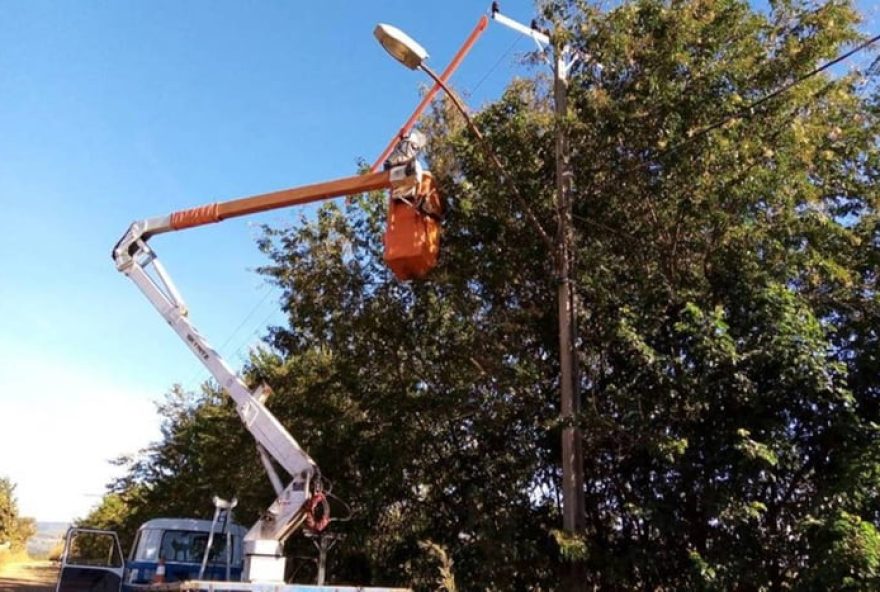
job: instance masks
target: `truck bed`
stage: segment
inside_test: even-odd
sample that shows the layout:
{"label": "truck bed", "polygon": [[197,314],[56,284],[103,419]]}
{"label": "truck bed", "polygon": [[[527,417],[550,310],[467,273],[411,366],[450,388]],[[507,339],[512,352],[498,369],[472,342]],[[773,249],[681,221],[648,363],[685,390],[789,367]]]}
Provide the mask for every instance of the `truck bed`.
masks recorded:
{"label": "truck bed", "polygon": [[319,586],[314,585],[231,582],[190,580],[183,582],[164,584],[153,584],[141,586],[128,586],[131,590],[139,592],[182,592],[186,591],[195,592],[411,592],[411,590],[403,588],[371,587],[328,585]]}

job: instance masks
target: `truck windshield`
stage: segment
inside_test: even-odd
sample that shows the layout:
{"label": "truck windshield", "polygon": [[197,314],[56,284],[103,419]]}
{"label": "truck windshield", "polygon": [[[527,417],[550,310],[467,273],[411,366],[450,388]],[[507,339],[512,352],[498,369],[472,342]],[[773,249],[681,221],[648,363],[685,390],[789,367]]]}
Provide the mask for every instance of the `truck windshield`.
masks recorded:
{"label": "truck windshield", "polygon": [[[140,534],[135,554],[135,560],[146,561],[157,561],[161,558],[167,562],[194,563],[201,563],[207,545],[209,533],[202,531],[144,529]],[[212,544],[209,562],[214,563],[225,563],[226,534],[221,532],[216,532]],[[232,563],[237,564],[240,560],[239,554],[235,552],[237,537],[233,537],[233,546]]]}

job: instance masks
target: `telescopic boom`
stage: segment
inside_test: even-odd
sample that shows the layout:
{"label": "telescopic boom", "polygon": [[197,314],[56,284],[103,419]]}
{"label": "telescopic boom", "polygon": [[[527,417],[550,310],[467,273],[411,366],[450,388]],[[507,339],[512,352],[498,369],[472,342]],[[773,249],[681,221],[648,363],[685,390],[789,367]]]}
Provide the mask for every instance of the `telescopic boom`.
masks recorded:
{"label": "telescopic boom", "polygon": [[[245,536],[245,579],[251,581],[284,582],[284,561],[282,546],[287,537],[307,520],[314,525],[314,499],[323,499],[320,473],[315,462],[264,405],[269,388],[260,387],[252,391],[190,322],[186,305],[174,284],[147,241],[154,235],[218,222],[225,219],[381,189],[391,189],[391,213],[397,207],[410,208],[426,201],[425,191],[433,192],[430,197],[437,199],[428,173],[422,171],[414,156],[409,161],[384,171],[351,177],[228,201],[209,204],[133,223],[113,249],[113,258],[118,269],[132,280],[233,400],[242,422],[255,439],[260,456],[278,497]],[[290,478],[286,485],[274,464],[281,467]],[[427,224],[432,221],[419,212],[415,212]]]}

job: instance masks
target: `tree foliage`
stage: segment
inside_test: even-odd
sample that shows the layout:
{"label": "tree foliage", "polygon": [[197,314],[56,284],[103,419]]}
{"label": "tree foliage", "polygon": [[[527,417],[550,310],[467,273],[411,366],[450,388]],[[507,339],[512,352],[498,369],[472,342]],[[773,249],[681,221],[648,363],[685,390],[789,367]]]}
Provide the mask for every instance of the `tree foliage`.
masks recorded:
{"label": "tree foliage", "polygon": [[8,543],[10,551],[20,551],[24,549],[27,542],[36,532],[35,524],[33,519],[20,516],[17,499],[15,495],[15,485],[8,477],[0,477],[0,545]]}
{"label": "tree foliage", "polygon": [[[849,2],[773,2],[767,15],[738,0],[636,0],[606,11],[579,1],[545,2],[542,13],[556,43],[569,43],[584,55],[571,75],[569,118],[554,119],[544,78],[518,81],[476,118],[542,226],[554,234],[554,132],[562,125],[572,146],[577,294],[581,315],[580,366],[587,530],[576,537],[561,536],[557,350],[554,258],[452,111],[442,105],[422,125],[429,136],[430,164],[450,201],[441,264],[426,282],[398,284],[381,262],[384,196],[368,195],[345,207],[331,204],[288,228],[267,228],[260,246],[269,258],[261,273],[282,288],[287,325],[272,328],[245,372],[250,381],[272,386],[271,408],[312,455],[350,508],[338,504],[336,529],[346,534],[329,567],[335,581],[402,583],[429,590],[441,579],[462,590],[554,590],[562,563],[574,559],[586,562],[590,588],[605,590],[868,590],[880,588],[880,440],[877,270],[879,261],[880,103],[871,80],[856,73],[821,74],[751,109],[748,105],[799,78],[855,41],[858,16]],[[109,521],[129,528],[156,514],[206,514],[211,494],[239,495],[243,522],[255,516],[273,497],[252,448],[228,401],[208,387],[196,395],[173,391],[163,408],[163,439],[133,463],[114,491],[122,506],[105,508]]]}

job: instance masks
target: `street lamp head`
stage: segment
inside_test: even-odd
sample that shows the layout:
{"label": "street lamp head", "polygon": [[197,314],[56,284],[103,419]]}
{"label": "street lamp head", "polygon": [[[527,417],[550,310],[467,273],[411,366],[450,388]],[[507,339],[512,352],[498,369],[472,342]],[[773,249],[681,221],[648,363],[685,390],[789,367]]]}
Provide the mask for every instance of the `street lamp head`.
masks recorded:
{"label": "street lamp head", "polygon": [[387,24],[378,24],[374,30],[374,35],[386,51],[393,57],[407,67],[411,69],[415,69],[419,68],[428,56],[427,51],[419,44],[398,28]]}

